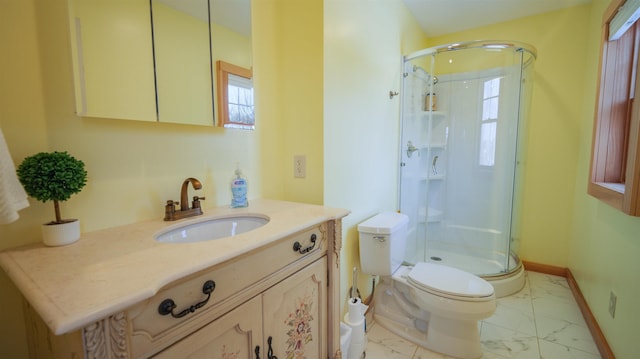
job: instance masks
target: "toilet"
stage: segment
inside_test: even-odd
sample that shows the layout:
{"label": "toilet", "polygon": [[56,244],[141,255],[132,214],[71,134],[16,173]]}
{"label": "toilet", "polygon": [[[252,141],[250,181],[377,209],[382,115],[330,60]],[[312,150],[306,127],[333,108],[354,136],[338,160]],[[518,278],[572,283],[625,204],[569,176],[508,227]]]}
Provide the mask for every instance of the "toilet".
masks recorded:
{"label": "toilet", "polygon": [[493,286],[483,279],[470,273],[440,264],[419,262],[414,265],[403,264],[407,238],[408,216],[393,212],[383,212],[363,222],[358,225],[361,269],[364,273],[381,276],[374,292],[373,307],[374,321],[395,334],[423,347],[449,356],[467,359],[475,359],[483,357],[480,342],[478,321],[490,317],[496,310],[496,299]]}

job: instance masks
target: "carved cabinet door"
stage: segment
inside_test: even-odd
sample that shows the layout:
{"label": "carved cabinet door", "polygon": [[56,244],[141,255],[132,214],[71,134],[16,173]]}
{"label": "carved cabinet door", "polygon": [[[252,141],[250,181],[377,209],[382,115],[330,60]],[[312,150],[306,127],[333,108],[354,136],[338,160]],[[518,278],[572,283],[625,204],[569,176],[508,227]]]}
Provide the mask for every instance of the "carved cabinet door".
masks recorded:
{"label": "carved cabinet door", "polygon": [[263,295],[264,346],[267,354],[271,353],[279,359],[327,359],[327,264],[325,256],[300,271],[266,291]]}
{"label": "carved cabinet door", "polygon": [[261,297],[257,296],[195,332],[189,336],[163,351],[157,354],[154,358],[160,358],[173,359],[177,358],[204,359],[257,359],[256,348],[259,352],[259,358],[266,358],[262,345],[262,312]]}

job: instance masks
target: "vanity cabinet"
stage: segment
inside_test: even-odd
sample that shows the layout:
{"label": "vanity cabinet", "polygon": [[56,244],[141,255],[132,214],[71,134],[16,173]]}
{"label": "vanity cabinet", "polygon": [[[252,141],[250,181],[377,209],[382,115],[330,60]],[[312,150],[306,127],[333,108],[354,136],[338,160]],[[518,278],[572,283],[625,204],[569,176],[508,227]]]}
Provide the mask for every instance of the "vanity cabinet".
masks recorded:
{"label": "vanity cabinet", "polygon": [[326,336],[322,334],[322,329],[326,327],[326,259],[322,258],[261,294],[255,297],[153,357],[171,359],[186,357],[195,359],[222,358],[267,358],[267,353],[271,352],[278,357],[289,358],[304,354],[306,358],[326,358]]}
{"label": "vanity cabinet", "polygon": [[[37,348],[31,353],[33,358],[185,358],[268,358],[268,352],[279,358],[305,357],[309,359],[339,358],[341,354],[339,347],[339,273],[338,262],[340,247],[341,220],[329,220],[257,247],[237,256],[183,278],[176,279],[149,298],[74,332],[56,336],[52,334],[34,311],[27,305],[28,331],[31,348]],[[174,305],[165,305],[170,298]]]}
{"label": "vanity cabinet", "polygon": [[327,303],[326,299],[327,281],[326,260],[323,258],[313,263],[303,270],[263,294],[263,304],[264,338],[263,343],[265,350],[269,350],[269,338],[272,338],[271,348],[276,356],[280,358],[294,358],[305,357],[309,359],[316,359],[327,358],[326,332],[327,324]]}
{"label": "vanity cabinet", "polygon": [[159,359],[172,359],[186,357],[195,359],[206,358],[255,358],[259,356],[265,359],[262,343],[262,303],[260,297],[256,297],[238,307],[227,314],[209,324],[153,357]]}

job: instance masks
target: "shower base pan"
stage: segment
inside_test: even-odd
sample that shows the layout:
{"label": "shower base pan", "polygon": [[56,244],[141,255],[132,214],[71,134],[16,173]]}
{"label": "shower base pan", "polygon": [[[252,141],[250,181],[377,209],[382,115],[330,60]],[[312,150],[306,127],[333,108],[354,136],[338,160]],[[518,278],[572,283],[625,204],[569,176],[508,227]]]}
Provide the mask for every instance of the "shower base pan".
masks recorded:
{"label": "shower base pan", "polygon": [[500,263],[505,261],[490,260],[444,250],[430,250],[427,262],[437,263],[457,268],[472,273],[481,277],[493,285],[497,299],[518,293],[524,286],[525,282],[525,270],[520,260],[513,253],[510,257],[510,263],[518,263],[514,265],[508,271],[504,271]]}

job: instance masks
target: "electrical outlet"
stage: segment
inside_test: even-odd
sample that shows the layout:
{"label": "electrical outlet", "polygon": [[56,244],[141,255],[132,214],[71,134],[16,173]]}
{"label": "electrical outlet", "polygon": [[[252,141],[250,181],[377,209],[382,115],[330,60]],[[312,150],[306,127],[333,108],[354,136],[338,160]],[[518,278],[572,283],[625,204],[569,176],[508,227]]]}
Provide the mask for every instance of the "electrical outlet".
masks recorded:
{"label": "electrical outlet", "polygon": [[610,293],[609,308],[609,312],[612,318],[615,318],[615,312],[616,308],[617,296],[612,290]]}
{"label": "electrical outlet", "polygon": [[306,176],[306,156],[302,155],[295,155],[294,158],[294,177],[297,178],[305,178]]}

